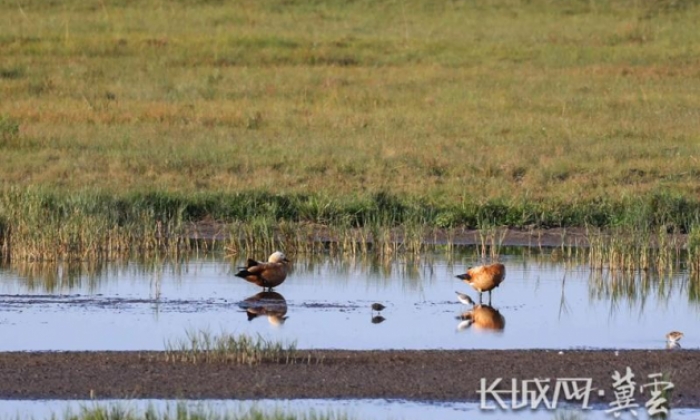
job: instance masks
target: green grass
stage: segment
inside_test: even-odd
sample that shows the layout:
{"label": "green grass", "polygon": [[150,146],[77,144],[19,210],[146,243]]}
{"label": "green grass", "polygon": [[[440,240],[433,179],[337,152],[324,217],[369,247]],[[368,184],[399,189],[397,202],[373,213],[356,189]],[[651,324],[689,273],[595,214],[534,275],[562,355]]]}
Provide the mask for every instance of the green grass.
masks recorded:
{"label": "green grass", "polygon": [[699,186],[700,103],[698,2],[693,0],[495,1],[488,2],[405,0],[392,2],[267,0],[263,1],[118,1],[89,4],[73,0],[57,3],[0,0],[0,239],[0,252],[6,258],[55,258],[50,253],[84,258],[162,247],[185,247],[190,244],[157,243],[152,237],[158,223],[172,230],[205,217],[236,224],[317,223],[336,227],[425,226],[441,228],[495,226],[550,226],[640,227],[669,225],[689,233],[700,220]]}
{"label": "green grass", "polygon": [[[276,341],[268,340],[259,335],[254,337],[246,334],[238,334],[222,333],[217,335],[205,330],[187,331],[185,338],[168,341],[165,346],[165,360],[170,362],[207,363],[257,364],[264,363],[296,363],[299,357],[295,342],[287,343]],[[311,363],[311,355],[303,361]],[[313,359],[318,363],[320,360]]]}
{"label": "green grass", "polygon": [[207,407],[206,403],[198,406],[189,406],[183,403],[178,403],[175,407],[168,406],[166,410],[159,410],[150,405],[146,410],[133,409],[123,404],[104,405],[96,404],[83,406],[77,414],[69,411],[61,415],[54,414],[51,419],[56,420],[194,420],[334,420],[341,420],[351,418],[343,413],[309,411],[299,413],[282,411],[281,409],[271,410],[265,410],[254,407],[248,410],[224,411]]}

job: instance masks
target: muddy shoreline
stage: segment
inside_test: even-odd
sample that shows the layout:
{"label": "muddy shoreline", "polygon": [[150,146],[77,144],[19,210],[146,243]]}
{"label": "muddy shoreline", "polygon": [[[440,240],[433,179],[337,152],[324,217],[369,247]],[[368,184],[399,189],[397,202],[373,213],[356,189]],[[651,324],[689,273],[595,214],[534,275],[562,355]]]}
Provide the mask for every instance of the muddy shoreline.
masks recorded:
{"label": "muddy shoreline", "polygon": [[[163,352],[14,352],[0,353],[0,399],[189,399],[255,399],[342,398],[357,399],[372,398],[405,399],[423,401],[479,401],[480,380],[485,377],[488,387],[498,378],[503,378],[501,390],[509,390],[514,377],[521,386],[521,380],[550,378],[551,382],[563,378],[591,378],[593,389],[590,404],[607,403],[614,400],[612,373],[617,370],[623,375],[629,366],[634,374],[637,386],[651,382],[647,375],[658,373],[668,374],[675,387],[672,397],[672,407],[700,408],[700,351],[692,350],[633,350],[616,352],[612,350],[581,351],[577,350],[549,351],[544,350],[376,351],[320,351],[300,351],[300,358],[296,364],[264,364],[253,366],[218,363],[193,363],[166,362]],[[649,392],[637,392],[637,400],[641,406],[650,398]],[[606,392],[602,398],[597,395],[599,389]],[[510,401],[510,393],[503,400]]]}

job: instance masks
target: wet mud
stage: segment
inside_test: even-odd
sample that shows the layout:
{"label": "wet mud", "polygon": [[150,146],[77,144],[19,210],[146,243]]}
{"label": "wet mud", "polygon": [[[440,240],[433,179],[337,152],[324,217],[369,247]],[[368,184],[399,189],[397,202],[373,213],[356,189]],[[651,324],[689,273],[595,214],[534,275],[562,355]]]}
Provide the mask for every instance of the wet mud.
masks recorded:
{"label": "wet mud", "polygon": [[[238,365],[219,363],[203,363],[167,362],[162,352],[16,352],[0,353],[0,399],[30,399],[145,398],[218,399],[371,398],[405,399],[427,401],[480,401],[479,387],[483,377],[488,388],[500,377],[504,380],[493,390],[510,391],[514,378],[520,388],[523,380],[550,379],[550,397],[556,380],[570,378],[592,378],[591,404],[612,402],[615,398],[612,376],[616,371],[624,375],[629,366],[638,390],[637,401],[642,405],[650,397],[649,388],[643,393],[639,387],[653,381],[649,376],[659,373],[675,387],[671,395],[671,407],[700,407],[700,351],[679,350],[627,351],[600,350],[596,351],[469,351],[301,351],[295,363],[283,364]],[[509,394],[499,394],[509,402]]]}

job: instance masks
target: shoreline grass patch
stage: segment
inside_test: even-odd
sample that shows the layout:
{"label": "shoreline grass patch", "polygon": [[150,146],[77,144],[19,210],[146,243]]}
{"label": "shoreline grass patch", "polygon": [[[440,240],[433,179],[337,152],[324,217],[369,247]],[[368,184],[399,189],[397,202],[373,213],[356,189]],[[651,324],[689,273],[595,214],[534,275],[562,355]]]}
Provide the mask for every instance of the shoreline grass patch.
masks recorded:
{"label": "shoreline grass patch", "polygon": [[[591,232],[611,233],[614,238],[638,241],[627,245],[644,248],[652,231],[659,232],[654,241],[661,241],[664,234],[690,234],[697,231],[700,218],[700,204],[669,194],[623,199],[619,202],[605,201],[560,203],[556,205],[534,202],[464,202],[445,204],[427,202],[420,198],[384,193],[338,199],[310,194],[285,195],[256,192],[186,194],[166,192],[112,194],[102,191],[61,192],[40,188],[0,190],[0,259],[6,262],[111,260],[162,255],[178,256],[193,252],[204,252],[216,248],[225,248],[233,253],[266,251],[277,248],[303,253],[325,251],[329,246],[343,253],[371,253],[383,255],[398,253],[418,254],[424,250],[432,232],[443,231],[448,242],[452,232],[465,229],[478,229],[482,234],[482,246],[490,245],[491,252],[499,247],[499,234],[508,228],[524,230],[589,226]],[[690,243],[689,255],[697,255],[697,239]],[[592,234],[593,239],[604,235]]]}
{"label": "shoreline grass patch", "polygon": [[[264,363],[275,363],[288,364],[297,362],[298,353],[295,342],[284,343],[284,342],[265,339],[261,335],[253,336],[245,334],[236,334],[226,333],[214,334],[206,330],[199,330],[195,331],[187,331],[185,338],[170,340],[165,344],[165,358],[166,362],[203,363],[226,363],[254,365]],[[307,361],[311,361],[310,355]]]}
{"label": "shoreline grass patch", "polygon": [[344,413],[330,410],[324,411],[307,410],[303,411],[284,410],[280,408],[266,409],[253,406],[247,409],[222,409],[211,404],[200,402],[196,404],[181,402],[174,404],[169,403],[162,407],[150,404],[145,408],[132,407],[129,403],[100,403],[96,402],[92,404],[85,404],[78,410],[67,410],[62,414],[52,413],[51,420],[347,420],[352,418]]}

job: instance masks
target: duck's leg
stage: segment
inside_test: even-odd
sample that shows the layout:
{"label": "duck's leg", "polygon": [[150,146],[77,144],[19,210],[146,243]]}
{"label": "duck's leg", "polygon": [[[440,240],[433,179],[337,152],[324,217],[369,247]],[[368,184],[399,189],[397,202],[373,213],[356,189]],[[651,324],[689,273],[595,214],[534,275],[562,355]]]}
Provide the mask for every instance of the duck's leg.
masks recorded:
{"label": "duck's leg", "polygon": [[490,307],[491,305],[491,295],[492,291],[490,289],[489,291],[489,301],[488,303]]}
{"label": "duck's leg", "polygon": [[482,293],[483,292],[479,291],[479,304],[482,304]]}

